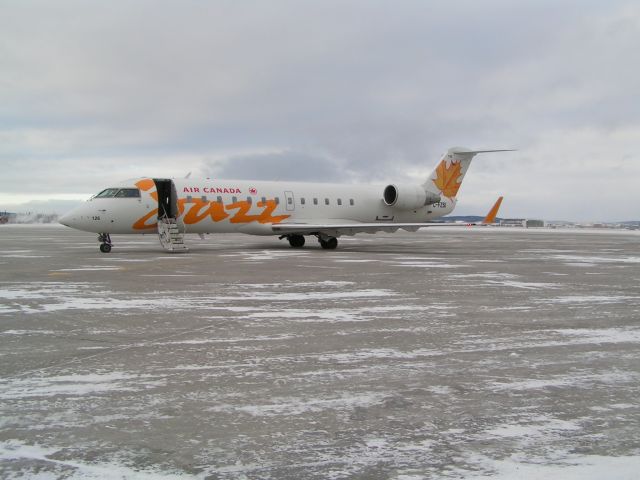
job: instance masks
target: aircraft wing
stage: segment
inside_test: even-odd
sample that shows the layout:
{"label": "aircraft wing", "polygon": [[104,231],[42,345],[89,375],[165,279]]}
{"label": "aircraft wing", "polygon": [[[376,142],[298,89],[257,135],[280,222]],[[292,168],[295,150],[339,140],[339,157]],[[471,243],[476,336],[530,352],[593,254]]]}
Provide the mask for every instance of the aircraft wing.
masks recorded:
{"label": "aircraft wing", "polygon": [[329,219],[318,222],[310,223],[280,223],[272,225],[272,231],[283,235],[298,234],[304,235],[315,234],[323,234],[329,236],[352,235],[359,233],[391,232],[392,233],[400,229],[408,231],[414,232],[421,228],[432,227],[456,227],[485,226],[494,222],[503,199],[502,195],[496,202],[481,223],[456,223],[434,222],[412,223],[396,223],[386,222],[364,223],[346,220],[334,219]]}
{"label": "aircraft wing", "polygon": [[424,223],[397,223],[383,222],[369,223],[349,222],[343,223],[335,220],[321,223],[305,224],[307,223],[284,223],[274,224],[272,227],[273,232],[285,235],[292,234],[316,234],[320,233],[331,236],[348,235],[353,235],[357,233],[394,232],[400,229],[414,232],[421,228],[430,227],[456,227],[469,226],[473,224],[436,222]]}

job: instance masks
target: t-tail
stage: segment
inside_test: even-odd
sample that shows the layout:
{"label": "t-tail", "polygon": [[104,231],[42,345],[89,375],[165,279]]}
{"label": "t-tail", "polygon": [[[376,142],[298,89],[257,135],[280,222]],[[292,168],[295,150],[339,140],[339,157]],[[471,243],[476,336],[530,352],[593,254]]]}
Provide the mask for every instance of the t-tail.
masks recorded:
{"label": "t-tail", "polygon": [[457,201],[457,195],[463,180],[475,155],[483,153],[515,151],[511,149],[483,150],[472,150],[462,147],[452,147],[444,154],[439,163],[425,183],[422,186],[426,191],[440,196],[449,205],[448,214],[453,210]]}

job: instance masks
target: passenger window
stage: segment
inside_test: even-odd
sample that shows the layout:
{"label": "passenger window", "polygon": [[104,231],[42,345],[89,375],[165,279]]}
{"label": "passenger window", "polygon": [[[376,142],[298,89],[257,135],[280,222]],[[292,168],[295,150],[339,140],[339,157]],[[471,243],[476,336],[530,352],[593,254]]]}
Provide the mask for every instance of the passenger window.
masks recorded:
{"label": "passenger window", "polygon": [[218,196],[217,198],[217,202],[221,204],[223,203],[223,200],[221,196]]}
{"label": "passenger window", "polygon": [[339,197],[339,199],[337,199],[337,203],[340,207],[342,205],[342,201]]}
{"label": "passenger window", "polygon": [[261,200],[262,204],[266,204],[266,197],[261,197]]}
{"label": "passenger window", "polygon": [[189,203],[193,202],[192,201],[192,196],[187,196],[186,198],[186,202]]}
{"label": "passenger window", "polygon": [[354,206],[354,199],[350,199],[350,205],[353,206]]}
{"label": "passenger window", "polygon": [[278,205],[279,205],[280,201],[279,203],[279,197],[275,197],[274,200],[275,200],[275,204]]}
{"label": "passenger window", "polygon": [[313,198],[313,203],[314,205],[318,205],[318,200],[317,198]]}
{"label": "passenger window", "polygon": [[250,204],[252,204],[252,197],[248,196],[247,198],[247,202]]}
{"label": "passenger window", "polygon": [[305,198],[303,197],[300,198],[300,203],[303,205],[305,205]]}
{"label": "passenger window", "polygon": [[327,198],[325,198],[325,205],[329,205],[330,203],[329,199]]}
{"label": "passenger window", "polygon": [[201,201],[205,203],[207,202],[207,198],[206,196],[202,196],[201,199]]}
{"label": "passenger window", "polygon": [[288,204],[291,205],[293,204],[293,199],[292,197],[288,197],[287,200]]}
{"label": "passenger window", "polygon": [[237,203],[237,198],[238,197],[234,196],[232,198],[232,203]]}

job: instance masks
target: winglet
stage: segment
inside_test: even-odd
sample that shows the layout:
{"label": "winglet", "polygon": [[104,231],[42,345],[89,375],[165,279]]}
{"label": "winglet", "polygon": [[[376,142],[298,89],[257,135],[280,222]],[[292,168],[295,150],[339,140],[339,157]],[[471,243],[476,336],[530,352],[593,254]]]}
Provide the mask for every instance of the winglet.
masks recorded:
{"label": "winglet", "polygon": [[500,196],[488,213],[487,215],[482,222],[482,224],[490,224],[494,223],[495,220],[503,199],[503,196]]}

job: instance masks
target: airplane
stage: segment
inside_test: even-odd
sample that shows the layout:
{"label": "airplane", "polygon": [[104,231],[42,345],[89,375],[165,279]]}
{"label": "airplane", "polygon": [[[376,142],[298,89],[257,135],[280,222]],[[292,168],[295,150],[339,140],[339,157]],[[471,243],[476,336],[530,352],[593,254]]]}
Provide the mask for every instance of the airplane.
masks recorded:
{"label": "airplane", "polygon": [[[474,156],[478,154],[513,150],[472,150],[460,147],[451,147],[447,151],[431,174],[423,183],[393,184],[373,186],[316,183],[207,179],[185,179],[141,178],[124,181],[104,189],[59,219],[60,224],[79,230],[97,233],[101,251],[108,254],[112,248],[111,234],[158,234],[162,247],[171,252],[188,251],[183,239],[186,233],[199,234],[202,238],[209,233],[242,233],[256,235],[277,235],[281,239],[287,239],[291,247],[300,248],[305,245],[305,236],[316,236],[322,249],[337,249],[338,237],[357,233],[394,232],[398,230],[415,231],[422,227],[450,226],[455,224],[432,221],[452,212],[456,206],[458,190]],[[500,198],[485,220],[495,216],[500,204]]]}

